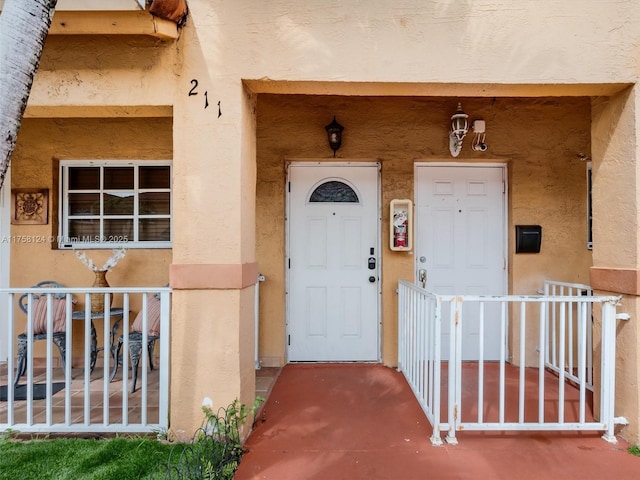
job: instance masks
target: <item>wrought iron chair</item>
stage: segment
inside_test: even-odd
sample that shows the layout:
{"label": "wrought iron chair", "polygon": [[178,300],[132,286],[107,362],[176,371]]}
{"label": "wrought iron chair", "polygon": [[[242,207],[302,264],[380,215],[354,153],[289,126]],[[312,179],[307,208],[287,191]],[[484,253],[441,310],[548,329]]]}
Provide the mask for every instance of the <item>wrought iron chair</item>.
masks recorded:
{"label": "wrought iron chair", "polygon": [[[131,361],[132,379],[130,393],[134,393],[136,389],[138,370],[143,348],[142,344],[143,340],[143,310],[141,310],[136,317],[129,333],[129,353]],[[155,343],[160,337],[160,304],[159,293],[147,299],[147,348],[150,369],[154,371],[153,356]],[[113,348],[115,349],[114,360],[114,366],[109,380],[112,381],[116,375],[118,367],[122,361],[121,354],[121,350],[124,343],[124,335],[120,335],[117,344]]]}
{"label": "wrought iron chair", "polygon": [[[58,294],[53,294],[53,327],[52,338],[59,351],[61,359],[63,371],[66,371],[65,367],[66,359],[66,305],[65,294],[62,293]],[[46,323],[47,311],[47,295],[42,295],[32,294],[32,320],[34,333],[33,338],[34,342],[47,339]],[[18,335],[18,344],[17,365],[14,386],[18,386],[19,379],[26,371],[28,343],[28,337],[26,332]],[[25,293],[19,297],[18,304],[21,310],[28,316],[28,294]],[[34,288],[59,288],[63,286],[55,281],[40,281]]]}

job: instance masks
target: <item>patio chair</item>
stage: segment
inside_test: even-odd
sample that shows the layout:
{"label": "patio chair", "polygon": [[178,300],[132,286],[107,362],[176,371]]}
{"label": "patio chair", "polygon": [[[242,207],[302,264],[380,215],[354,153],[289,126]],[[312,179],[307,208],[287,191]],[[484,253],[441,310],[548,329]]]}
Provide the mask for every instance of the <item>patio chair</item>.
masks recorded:
{"label": "patio chair", "polygon": [[[153,354],[156,340],[160,339],[160,315],[161,307],[159,295],[155,295],[148,298],[147,305],[147,343],[146,347],[148,354],[150,369],[154,371]],[[141,310],[136,317],[129,333],[129,353],[131,361],[132,379],[130,393],[135,393],[139,364],[142,353],[143,329],[143,311]],[[121,350],[124,343],[124,336],[121,334],[115,347],[115,354],[114,367],[109,380],[113,381],[121,361]]]}
{"label": "patio chair", "polygon": [[[52,334],[53,340],[59,351],[61,359],[63,371],[66,371],[65,366],[66,354],[66,294],[54,294],[52,299],[53,309],[53,330]],[[41,295],[33,294],[32,310],[33,338],[34,342],[40,340],[47,340],[47,335],[46,327],[47,319],[47,295]],[[20,377],[26,372],[28,342],[27,331],[18,335],[18,349],[16,374],[14,384],[17,388]],[[55,281],[40,281],[34,288],[59,288],[63,286]],[[25,293],[19,297],[18,303],[21,310],[28,315],[28,294]]]}

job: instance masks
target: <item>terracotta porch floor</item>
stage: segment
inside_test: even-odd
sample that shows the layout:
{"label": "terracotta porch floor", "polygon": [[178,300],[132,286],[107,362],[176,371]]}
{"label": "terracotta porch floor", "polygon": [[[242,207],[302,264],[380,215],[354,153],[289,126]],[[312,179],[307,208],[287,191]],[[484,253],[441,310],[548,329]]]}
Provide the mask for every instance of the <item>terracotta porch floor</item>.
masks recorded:
{"label": "terracotta porch floor", "polygon": [[610,444],[601,439],[599,433],[500,433],[458,432],[459,445],[432,446],[429,440],[432,429],[403,376],[394,369],[372,364],[290,364],[283,368],[246,444],[247,453],[243,457],[235,479],[310,480],[370,479],[401,480],[426,479],[593,479],[597,478],[640,479],[640,458],[627,453],[628,444],[620,438],[618,444]]}
{"label": "terracotta porch floor", "polygon": [[[90,423],[98,424],[103,422],[104,408],[104,387],[102,362],[99,358],[96,366],[90,377]],[[71,391],[71,423],[81,423],[85,422],[84,403],[84,369],[73,367],[72,372]],[[123,398],[122,369],[120,369],[114,381],[108,384],[109,392],[109,419],[110,423],[122,422],[122,402]],[[147,373],[147,420],[151,423],[158,423],[159,407],[158,368]],[[127,394],[128,414],[129,423],[141,423],[142,413],[141,383],[142,373],[140,371],[136,391],[132,394]],[[65,422],[65,389],[52,396],[52,423],[61,423]],[[34,422],[45,422],[46,400],[34,400],[33,405]],[[15,401],[15,415],[16,422],[26,422],[27,401]],[[34,383],[46,383],[45,367],[35,367],[34,372]],[[64,382],[64,375],[60,367],[53,369],[53,382]],[[7,402],[2,401],[0,405],[0,422],[7,422]],[[7,369],[5,363],[0,368],[0,384],[7,385]],[[23,376],[20,383],[24,384],[26,380]],[[90,436],[90,434],[78,434],[78,436]]]}

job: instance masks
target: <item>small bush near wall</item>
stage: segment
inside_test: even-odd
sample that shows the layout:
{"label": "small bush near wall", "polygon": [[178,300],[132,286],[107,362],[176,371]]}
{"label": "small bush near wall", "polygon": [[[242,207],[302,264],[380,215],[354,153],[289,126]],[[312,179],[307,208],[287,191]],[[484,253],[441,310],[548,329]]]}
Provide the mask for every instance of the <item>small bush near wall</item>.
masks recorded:
{"label": "small bush near wall", "polygon": [[[243,427],[249,415],[253,416],[264,399],[259,396],[250,408],[236,400],[226,408],[220,408],[216,414],[209,406],[202,406],[205,417],[204,425],[196,431],[189,445],[175,445],[170,460],[165,464],[159,465],[149,479],[165,479],[169,480],[194,479],[219,480],[233,480],[235,472],[239,465],[243,453],[242,438]],[[177,462],[174,456],[179,456]]]}

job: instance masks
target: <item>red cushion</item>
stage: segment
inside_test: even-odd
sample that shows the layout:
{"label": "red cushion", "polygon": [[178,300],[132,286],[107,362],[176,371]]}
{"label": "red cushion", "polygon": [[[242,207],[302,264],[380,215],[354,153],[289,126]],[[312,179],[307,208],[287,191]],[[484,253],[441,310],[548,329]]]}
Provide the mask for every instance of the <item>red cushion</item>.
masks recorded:
{"label": "red cushion", "polygon": [[[160,332],[160,301],[161,300],[154,296],[147,299],[147,317],[148,335],[153,336],[159,336]],[[143,328],[143,311],[141,310],[135,318],[131,331],[138,332],[142,332]]]}
{"label": "red cushion", "polygon": [[[47,299],[46,295],[41,296],[33,302],[32,317],[34,335],[46,333],[47,319]],[[53,332],[64,332],[66,325],[66,299],[60,299],[52,298],[53,316]]]}

